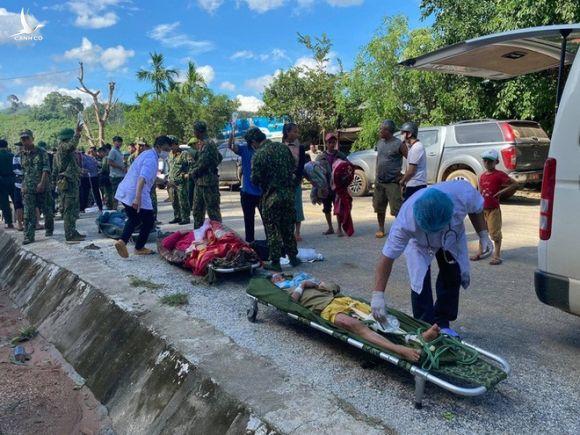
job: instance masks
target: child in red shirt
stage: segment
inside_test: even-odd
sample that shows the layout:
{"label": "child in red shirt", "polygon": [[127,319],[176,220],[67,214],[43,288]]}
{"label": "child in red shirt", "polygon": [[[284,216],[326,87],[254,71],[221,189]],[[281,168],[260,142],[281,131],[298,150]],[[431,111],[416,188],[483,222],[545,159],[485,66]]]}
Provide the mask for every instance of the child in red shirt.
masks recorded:
{"label": "child in red shirt", "polygon": [[[491,265],[498,265],[502,263],[501,254],[502,228],[502,219],[499,198],[501,194],[517,189],[518,183],[502,171],[497,170],[496,166],[499,162],[499,156],[497,150],[488,150],[481,154],[486,171],[480,175],[479,184],[479,190],[484,199],[484,215],[490,236],[495,245],[493,255],[490,262]],[[477,261],[481,258],[482,252],[469,258],[473,261]]]}

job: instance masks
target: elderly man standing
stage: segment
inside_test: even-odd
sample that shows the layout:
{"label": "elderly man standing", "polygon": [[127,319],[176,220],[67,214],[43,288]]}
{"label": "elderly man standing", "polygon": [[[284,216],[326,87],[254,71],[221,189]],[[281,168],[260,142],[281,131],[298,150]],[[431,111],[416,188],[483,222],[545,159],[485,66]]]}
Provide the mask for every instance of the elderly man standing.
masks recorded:
{"label": "elderly man standing", "polygon": [[76,229],[76,220],[78,219],[79,207],[79,201],[80,179],[81,170],[75,157],[75,153],[79,140],[82,129],[82,125],[77,125],[76,132],[70,128],[61,130],[57,136],[59,143],[54,161],[53,172],[53,178],[56,179],[56,186],[58,191],[61,211],[63,216],[65,237],[67,242],[79,242],[84,240],[85,236],[81,235]]}
{"label": "elderly man standing", "polygon": [[391,120],[384,120],[381,125],[379,130],[380,138],[375,147],[377,151],[376,170],[376,177],[373,198],[373,204],[374,210],[377,215],[378,225],[378,230],[375,234],[376,238],[381,238],[385,237],[385,225],[386,209],[388,204],[392,216],[397,216],[402,203],[402,197],[399,182],[402,177],[401,171],[402,165],[402,159],[406,152],[404,144],[392,135],[396,130],[395,123]]}
{"label": "elderly man standing", "polygon": [[174,213],[174,219],[169,222],[169,224],[179,223],[181,225],[186,225],[190,223],[190,215],[191,211],[189,203],[189,189],[188,172],[191,165],[191,155],[186,151],[180,150],[179,142],[175,136],[168,136],[171,141],[171,151],[168,158],[169,166],[168,180],[169,186],[173,191],[172,202]]}
{"label": "elderly man standing", "polygon": [[207,133],[207,126],[205,122],[199,121],[194,123],[194,134],[198,141],[197,146],[199,151],[189,173],[195,181],[193,205],[194,228],[198,228],[202,226],[204,222],[206,211],[209,219],[221,222],[222,218],[220,208],[219,178],[218,173],[218,167],[223,157],[219,152],[215,143],[208,138]]}
{"label": "elderly man standing", "polygon": [[270,253],[270,264],[264,266],[267,270],[281,271],[280,259],[284,254],[288,255],[292,266],[296,266],[301,263],[298,257],[297,243],[294,234],[294,226],[296,219],[295,202],[296,198],[295,175],[296,165],[295,160],[289,148],[285,144],[269,141],[264,138],[257,147],[258,149],[252,159],[251,176],[251,182],[261,189],[262,195],[260,202],[261,211]]}
{"label": "elderly man standing", "polygon": [[[115,197],[117,188],[125,175],[125,164],[123,155],[120,150],[123,143],[123,138],[119,136],[115,136],[113,139],[113,147],[110,151],[107,160],[109,167],[109,172],[113,195]],[[116,209],[119,203],[114,199],[113,204],[113,208]]]}
{"label": "elderly man standing", "polygon": [[120,257],[128,258],[127,244],[137,226],[141,224],[139,235],[135,243],[135,255],[148,255],[154,252],[144,247],[155,224],[155,218],[151,194],[151,190],[157,180],[158,162],[161,153],[168,153],[172,141],[166,136],[158,136],[155,141],[153,149],[148,149],[139,154],[129,169],[128,173],[119,186],[116,193],[116,199],[122,203],[128,218],[121,237],[114,245]]}
{"label": "elderly man standing", "polygon": [[[411,289],[413,316],[431,324],[437,324],[442,328],[441,332],[451,336],[459,336],[451,327],[449,323],[457,318],[460,286],[467,288],[470,283],[470,269],[466,233],[464,221],[467,215],[480,239],[480,252],[489,253],[493,251],[493,246],[485,224],[483,210],[483,197],[467,181],[450,181],[441,183],[419,190],[405,201],[391,229],[376,268],[374,289],[371,304],[374,318],[384,324],[386,316],[386,306],[384,294],[395,260],[405,253]],[[437,300],[433,302],[431,278],[431,262],[435,256],[439,270],[436,282],[436,290]]]}
{"label": "elderly man standing", "polygon": [[50,183],[50,165],[47,153],[42,149],[34,145],[34,139],[32,131],[27,129],[20,133],[20,137],[23,148],[21,159],[21,163],[23,175],[22,192],[24,207],[24,245],[34,242],[37,219],[36,209],[38,208],[43,212],[45,219],[45,233],[47,237],[52,237],[54,228],[54,214]]}

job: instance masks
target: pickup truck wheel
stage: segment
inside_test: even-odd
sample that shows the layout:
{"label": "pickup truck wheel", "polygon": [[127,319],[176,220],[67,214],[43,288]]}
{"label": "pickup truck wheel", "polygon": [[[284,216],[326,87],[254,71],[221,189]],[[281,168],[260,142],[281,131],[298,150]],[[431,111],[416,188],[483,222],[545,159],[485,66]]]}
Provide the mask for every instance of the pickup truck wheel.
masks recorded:
{"label": "pickup truck wheel", "polygon": [[364,171],[360,169],[356,169],[355,171],[353,180],[349,186],[349,190],[353,197],[359,197],[367,195],[369,190],[369,184],[368,179]]}
{"label": "pickup truck wheel", "polygon": [[478,182],[476,174],[468,170],[460,169],[462,170],[456,170],[452,172],[447,176],[445,181],[458,180],[464,180],[469,182],[474,188],[478,188]]}

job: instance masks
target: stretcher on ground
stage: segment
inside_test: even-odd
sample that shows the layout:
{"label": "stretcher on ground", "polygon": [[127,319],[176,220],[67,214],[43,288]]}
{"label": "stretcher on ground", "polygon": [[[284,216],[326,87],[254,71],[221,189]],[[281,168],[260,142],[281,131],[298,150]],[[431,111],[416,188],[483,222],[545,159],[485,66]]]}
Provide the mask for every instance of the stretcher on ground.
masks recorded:
{"label": "stretcher on ground", "polygon": [[[290,317],[317,330],[332,336],[378,358],[408,371],[415,378],[415,408],[422,408],[426,381],[432,383],[455,394],[466,396],[476,396],[484,394],[508,376],[510,372],[510,366],[503,358],[459,339],[444,336],[439,340],[436,350],[433,346],[419,363],[413,364],[395,354],[366,341],[356,335],[329,322],[293,301],[285,290],[281,290],[265,278],[255,278],[250,281],[247,293],[252,302],[247,312],[248,321],[254,322],[258,313],[258,303],[275,308],[285,313]],[[401,329],[409,334],[414,334],[431,326],[426,323],[411,317],[397,310],[389,308],[388,312],[399,320]],[[406,345],[403,336],[394,334],[385,334],[387,338],[396,343]],[[439,358],[435,364],[430,358],[437,353]]]}

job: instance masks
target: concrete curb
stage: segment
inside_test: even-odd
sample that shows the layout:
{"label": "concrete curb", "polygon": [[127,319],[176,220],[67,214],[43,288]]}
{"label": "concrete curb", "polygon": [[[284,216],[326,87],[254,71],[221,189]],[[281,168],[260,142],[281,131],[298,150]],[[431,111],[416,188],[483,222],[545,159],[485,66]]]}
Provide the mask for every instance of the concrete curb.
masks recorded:
{"label": "concrete curb", "polygon": [[139,290],[129,286],[128,278],[111,276],[102,267],[55,240],[45,240],[22,248],[8,233],[0,230],[0,284],[8,289],[12,299],[46,338],[54,344],[78,373],[84,377],[95,395],[108,409],[117,433],[172,434],[304,433],[315,434],[353,433],[382,434],[392,431],[370,420],[329,393],[292,382],[284,372],[269,361],[242,348],[206,322],[194,319],[181,310],[164,306],[150,293],[139,294]]}

